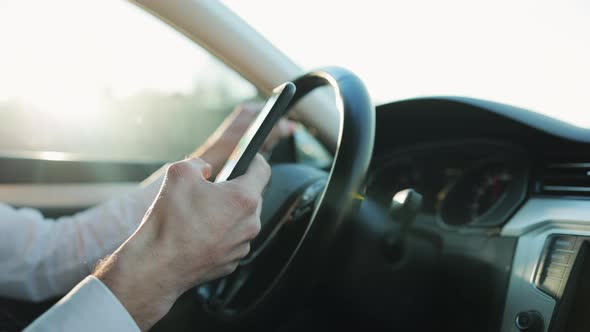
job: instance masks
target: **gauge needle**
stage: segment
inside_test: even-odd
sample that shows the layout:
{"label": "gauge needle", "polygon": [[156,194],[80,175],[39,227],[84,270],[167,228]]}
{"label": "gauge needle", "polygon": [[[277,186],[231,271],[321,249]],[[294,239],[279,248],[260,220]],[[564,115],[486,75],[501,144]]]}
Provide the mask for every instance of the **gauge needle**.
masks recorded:
{"label": "gauge needle", "polygon": [[494,202],[498,197],[500,193],[500,188],[497,177],[494,177],[492,181],[492,202]]}

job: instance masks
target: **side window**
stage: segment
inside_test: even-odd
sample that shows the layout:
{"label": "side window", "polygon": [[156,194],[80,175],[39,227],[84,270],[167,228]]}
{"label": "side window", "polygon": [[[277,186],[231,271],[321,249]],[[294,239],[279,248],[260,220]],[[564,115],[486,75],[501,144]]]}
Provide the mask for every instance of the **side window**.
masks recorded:
{"label": "side window", "polygon": [[256,97],[257,91],[253,86],[191,41],[154,17],[126,1],[118,0],[85,1],[71,0],[37,1],[29,0],[0,1],[0,41],[2,48],[0,59],[0,155],[45,152],[70,153],[93,159],[166,160],[181,157],[199,145],[215,128],[238,102]]}

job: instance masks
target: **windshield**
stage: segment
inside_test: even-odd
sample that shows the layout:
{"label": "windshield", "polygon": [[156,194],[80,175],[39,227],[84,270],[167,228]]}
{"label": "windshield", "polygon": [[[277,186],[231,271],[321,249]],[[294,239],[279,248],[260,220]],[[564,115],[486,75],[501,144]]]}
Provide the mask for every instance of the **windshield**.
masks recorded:
{"label": "windshield", "polygon": [[254,0],[247,1],[225,0],[227,6],[241,16],[304,69],[311,69],[327,65],[343,66],[357,73],[365,82],[377,104],[401,99],[424,96],[456,95],[490,100],[522,107],[565,120],[578,126],[590,128],[590,2],[583,0],[548,1],[542,0],[515,1],[421,0],[399,2],[376,0],[354,1],[322,0],[276,1]]}

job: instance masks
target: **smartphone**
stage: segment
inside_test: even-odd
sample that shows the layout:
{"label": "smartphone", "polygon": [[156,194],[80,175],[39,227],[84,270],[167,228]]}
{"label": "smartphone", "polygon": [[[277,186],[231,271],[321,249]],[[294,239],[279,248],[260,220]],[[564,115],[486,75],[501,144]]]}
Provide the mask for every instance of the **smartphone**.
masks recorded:
{"label": "smartphone", "polygon": [[245,133],[217,176],[214,182],[220,182],[230,180],[242,175],[246,172],[251,162],[260,149],[275,125],[286,112],[289,105],[295,93],[296,87],[292,82],[287,82],[273,89],[273,93],[255,119]]}

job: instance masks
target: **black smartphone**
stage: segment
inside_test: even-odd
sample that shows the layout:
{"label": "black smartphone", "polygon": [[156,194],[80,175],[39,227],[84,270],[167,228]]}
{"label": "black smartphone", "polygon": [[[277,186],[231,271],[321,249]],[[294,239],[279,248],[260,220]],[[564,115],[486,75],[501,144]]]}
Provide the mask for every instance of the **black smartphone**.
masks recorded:
{"label": "black smartphone", "polygon": [[296,87],[292,82],[287,82],[273,89],[273,93],[255,119],[245,133],[217,176],[215,182],[227,181],[244,174],[247,170],[251,162],[260,149],[275,125],[286,112],[289,105],[295,93]]}

